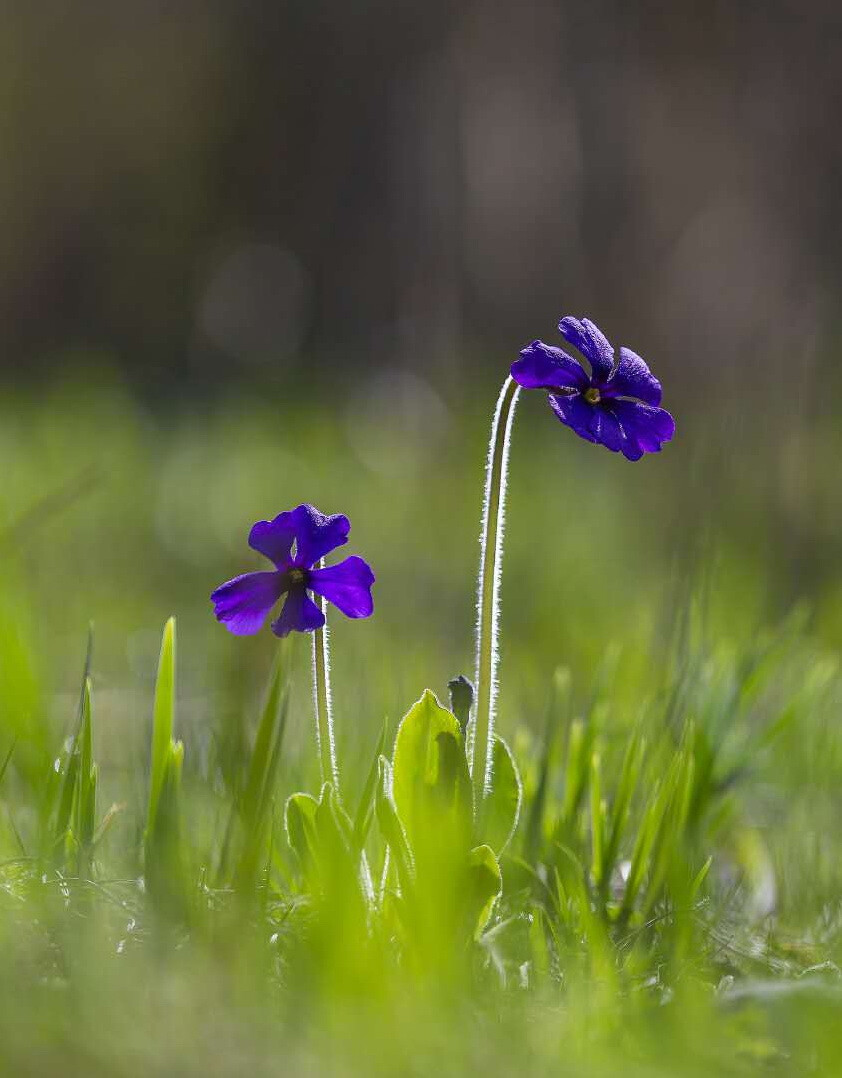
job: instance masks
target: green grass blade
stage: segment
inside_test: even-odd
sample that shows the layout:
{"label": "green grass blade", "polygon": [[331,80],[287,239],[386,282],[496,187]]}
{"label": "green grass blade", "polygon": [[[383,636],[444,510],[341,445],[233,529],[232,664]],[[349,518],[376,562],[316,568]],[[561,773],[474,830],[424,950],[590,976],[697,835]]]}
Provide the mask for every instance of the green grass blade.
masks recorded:
{"label": "green grass blade", "polygon": [[17,741],[17,738],[13,739],[0,767],[0,785],[2,783],[14,752]]}
{"label": "green grass blade", "polygon": [[93,762],[91,685],[89,677],[85,683],[83,697],[82,720],[78,738],[78,763],[75,805],[75,834],[81,846],[86,849],[92,842],[95,828],[97,770]]}
{"label": "green grass blade", "polygon": [[281,724],[282,700],[285,671],[281,652],[280,648],[274,667],[250,759],[248,774],[242,800],[242,813],[247,824],[253,822],[262,799],[273,755],[273,747],[279,735],[279,728]]}
{"label": "green grass blade", "polygon": [[592,852],[591,875],[596,887],[601,890],[604,878],[605,814],[605,807],[602,799],[601,762],[600,753],[596,752],[591,755],[590,774],[590,803]]}
{"label": "green grass blade", "polygon": [[557,669],[554,674],[542,746],[538,780],[533,797],[529,803],[525,829],[524,848],[524,855],[527,861],[534,861],[538,854],[541,844],[545,809],[547,801],[549,780],[554,756],[558,732],[561,726],[562,704],[568,701],[570,685],[569,672],[565,669]]}
{"label": "green grass blade", "polygon": [[374,815],[375,792],[378,779],[379,758],[386,742],[388,726],[388,721],[384,720],[380,731],[370,767],[365,782],[354,821],[353,834],[353,847],[356,852],[360,852],[365,844],[372,819]]}
{"label": "green grass blade", "polygon": [[645,742],[635,735],[630,742],[625,753],[610,816],[611,821],[605,855],[605,871],[610,874],[614,867],[623,833],[627,824],[632,797],[640,776],[641,760],[645,754]]}
{"label": "green grass blade", "polygon": [[413,856],[403,824],[398,813],[393,793],[393,780],[391,764],[383,755],[378,758],[378,781],[376,789],[376,813],[379,826],[394,858],[400,886],[405,895],[411,891],[415,871]]}
{"label": "green grass blade", "polygon": [[175,663],[176,631],[175,620],[172,616],[165,625],[160,654],[154,701],[149,799],[147,817],[147,830],[154,829],[159,800],[169,761],[174,723],[175,693]]}

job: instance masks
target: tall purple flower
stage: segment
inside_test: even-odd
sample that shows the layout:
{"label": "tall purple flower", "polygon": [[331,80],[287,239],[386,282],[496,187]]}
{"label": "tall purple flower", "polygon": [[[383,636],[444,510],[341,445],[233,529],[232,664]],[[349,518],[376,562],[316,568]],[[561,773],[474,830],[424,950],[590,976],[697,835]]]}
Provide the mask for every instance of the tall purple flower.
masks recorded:
{"label": "tall purple flower", "polygon": [[672,439],[675,429],[674,418],[660,404],[663,389],[642,358],[630,349],[621,346],[618,363],[614,364],[614,349],[596,325],[589,320],[564,317],[558,325],[562,336],[584,356],[590,365],[590,375],[578,361],[559,348],[536,341],[523,349],[511,369],[512,378],[525,389],[547,389],[551,407],[560,421],[570,427],[582,438],[623,454],[629,460],[639,460],[646,452],[660,452],[663,443]]}
{"label": "tall purple flower", "polygon": [[249,536],[249,545],[274,563],[274,570],[244,574],[224,583],[211,594],[215,616],[231,632],[238,635],[254,634],[261,629],[268,614],[282,596],[286,596],[280,615],[270,626],[275,635],[283,638],[293,631],[308,632],[321,628],[326,618],[307,592],[314,592],[330,602],[349,618],[366,618],[373,613],[372,587],[375,577],[369,565],[355,555],[329,567],[313,568],[324,556],[347,542],[350,526],[348,518],[342,514],[324,515],[310,504],[302,504],[293,510],[279,514],[274,520],[254,523]]}

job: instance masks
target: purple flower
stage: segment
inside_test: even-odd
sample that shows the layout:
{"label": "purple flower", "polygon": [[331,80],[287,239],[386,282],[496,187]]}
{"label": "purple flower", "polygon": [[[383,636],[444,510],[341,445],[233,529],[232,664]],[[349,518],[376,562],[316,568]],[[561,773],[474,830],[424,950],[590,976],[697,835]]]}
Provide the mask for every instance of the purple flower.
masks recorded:
{"label": "purple flower", "polygon": [[211,594],[215,616],[231,632],[238,635],[254,634],[261,629],[268,614],[282,596],[286,596],[280,615],[270,626],[278,637],[286,637],[291,631],[308,632],[324,626],[325,616],[308,594],[310,590],[329,601],[350,618],[367,618],[373,611],[371,588],[375,580],[372,570],[362,558],[352,556],[330,567],[313,568],[324,556],[347,542],[350,526],[348,518],[340,514],[326,516],[311,505],[304,504],[291,511],[281,513],[273,520],[254,523],[249,536],[249,545],[274,563],[274,570],[244,574],[224,583]]}
{"label": "purple flower", "polygon": [[672,439],[675,429],[674,419],[661,405],[662,387],[641,357],[626,347],[620,347],[618,363],[614,366],[614,349],[599,329],[589,320],[564,317],[558,325],[562,336],[586,358],[590,366],[590,375],[578,361],[559,348],[536,341],[523,349],[511,369],[512,378],[525,389],[548,389],[550,405],[558,418],[586,440],[602,445],[632,461],[640,459],[646,452],[660,452],[663,443]]}

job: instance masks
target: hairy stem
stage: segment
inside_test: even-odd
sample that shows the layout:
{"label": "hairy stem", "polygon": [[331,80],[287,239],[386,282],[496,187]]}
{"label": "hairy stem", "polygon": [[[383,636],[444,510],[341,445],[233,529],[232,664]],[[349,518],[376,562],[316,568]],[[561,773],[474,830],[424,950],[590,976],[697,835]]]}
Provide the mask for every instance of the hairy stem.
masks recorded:
{"label": "hairy stem", "polygon": [[[313,693],[317,743],[319,752],[321,783],[331,781],[339,793],[339,773],[334,740],[330,670],[329,632],[326,621],[323,627],[314,631],[312,635]],[[327,605],[326,600],[318,596],[317,600],[322,611],[326,617]]]}
{"label": "hairy stem", "polygon": [[520,388],[510,376],[502,386],[494,414],[486,464],[484,497],[480,541],[480,562],[478,579],[475,680],[476,684],[476,700],[470,740],[471,771],[474,789],[475,808],[478,813],[491,782],[492,751],[497,695],[498,644],[501,566],[502,562],[506,490],[511,430]]}

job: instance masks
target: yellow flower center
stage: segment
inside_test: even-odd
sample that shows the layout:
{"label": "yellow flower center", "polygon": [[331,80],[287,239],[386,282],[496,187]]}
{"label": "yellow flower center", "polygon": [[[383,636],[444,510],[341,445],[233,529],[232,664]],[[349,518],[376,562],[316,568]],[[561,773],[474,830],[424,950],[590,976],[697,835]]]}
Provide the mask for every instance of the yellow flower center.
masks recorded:
{"label": "yellow flower center", "polygon": [[585,399],[590,403],[594,404],[600,401],[600,390],[594,387],[591,387],[586,390],[584,394]]}
{"label": "yellow flower center", "polygon": [[288,572],[289,581],[291,585],[299,585],[305,582],[305,574],[299,569],[295,568],[291,568]]}

